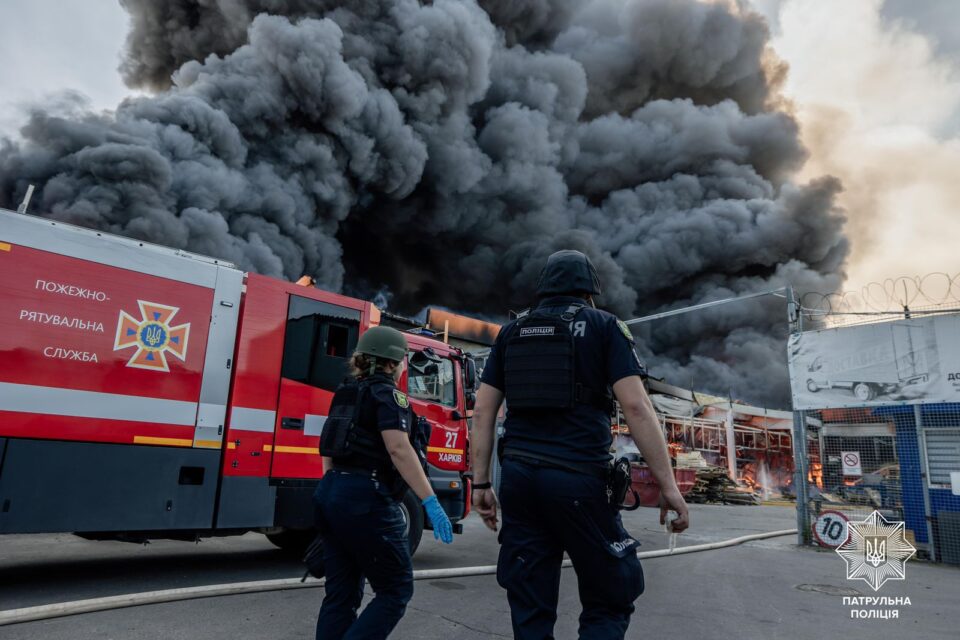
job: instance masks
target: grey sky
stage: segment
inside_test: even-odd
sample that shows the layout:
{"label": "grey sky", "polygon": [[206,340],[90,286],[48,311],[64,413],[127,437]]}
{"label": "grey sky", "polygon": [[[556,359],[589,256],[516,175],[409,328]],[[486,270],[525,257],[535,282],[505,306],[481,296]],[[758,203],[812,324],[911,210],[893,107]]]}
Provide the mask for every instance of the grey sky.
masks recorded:
{"label": "grey sky", "polygon": [[40,100],[52,93],[72,89],[89,97],[95,109],[111,108],[129,92],[120,79],[116,69],[127,30],[127,17],[116,0],[1,0],[0,5],[0,60],[5,61],[0,67],[0,135],[12,135],[22,123],[23,105]]}
{"label": "grey sky", "polygon": [[[955,0],[885,0],[880,14],[888,21],[901,21],[904,27],[925,35],[929,40],[938,56],[960,66],[960,4]],[[960,130],[960,113],[956,113],[952,119],[945,123],[938,131],[941,137],[956,137]]]}
{"label": "grey sky", "polygon": [[[888,21],[902,20],[906,25],[928,37],[939,54],[960,57],[960,4],[955,0],[880,0],[881,16]],[[767,17],[773,31],[778,32],[780,27],[778,16],[780,7],[790,0],[747,0]],[[823,0],[824,4],[838,0]]]}
{"label": "grey sky", "polygon": [[[956,0],[875,0],[879,7],[881,17],[887,27],[900,27],[923,35],[930,43],[937,56],[956,65],[960,65],[960,2]],[[746,0],[766,17],[773,33],[778,36],[781,32],[780,17],[780,9],[792,0]],[[942,138],[955,138],[960,131],[960,111],[936,128],[936,134]],[[820,0],[825,4],[839,0]]]}
{"label": "grey sky", "polygon": [[960,4],[955,0],[885,0],[881,15],[890,20],[901,19],[912,28],[928,36],[939,54],[953,57],[960,60],[960,13]]}

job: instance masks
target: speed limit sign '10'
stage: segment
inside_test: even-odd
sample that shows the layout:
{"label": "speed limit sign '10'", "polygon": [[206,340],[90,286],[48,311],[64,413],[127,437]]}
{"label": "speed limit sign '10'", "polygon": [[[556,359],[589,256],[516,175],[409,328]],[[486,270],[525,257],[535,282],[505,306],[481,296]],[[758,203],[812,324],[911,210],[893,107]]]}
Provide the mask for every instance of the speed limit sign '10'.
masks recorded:
{"label": "speed limit sign '10'", "polygon": [[844,514],[838,511],[831,510],[821,511],[814,524],[813,529],[814,536],[817,542],[822,546],[830,548],[835,548],[840,546],[846,541],[848,533],[847,525],[848,519]]}

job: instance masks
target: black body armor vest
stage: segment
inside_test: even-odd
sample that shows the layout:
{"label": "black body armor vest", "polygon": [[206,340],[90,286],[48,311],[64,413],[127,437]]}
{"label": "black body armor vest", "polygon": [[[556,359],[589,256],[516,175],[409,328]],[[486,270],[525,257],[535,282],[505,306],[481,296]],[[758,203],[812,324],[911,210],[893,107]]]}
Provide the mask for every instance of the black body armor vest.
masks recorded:
{"label": "black body armor vest", "polygon": [[[380,432],[373,423],[375,419],[375,411],[369,405],[371,380],[358,380],[350,378],[337,389],[331,404],[330,410],[321,435],[320,446],[321,455],[330,457],[343,464],[354,465],[365,468],[383,470],[392,469],[392,461],[387,451]],[[428,468],[426,451],[429,441],[431,430],[429,423],[409,409],[411,416],[409,437],[425,472]]]}
{"label": "black body armor vest", "polygon": [[608,391],[599,392],[577,381],[575,365],[576,350],[571,325],[585,305],[573,304],[559,315],[536,310],[517,321],[514,332],[507,340],[505,348],[504,375],[505,397],[509,410],[571,410],[577,402],[591,404],[607,411],[612,411],[612,397]]}
{"label": "black body armor vest", "polygon": [[508,340],[505,348],[504,381],[507,406],[512,410],[535,409],[568,409],[573,407],[575,384],[574,360],[575,356],[574,341],[569,325],[583,306],[572,305],[560,316],[534,311],[519,320],[512,335]]}
{"label": "black body armor vest", "polygon": [[332,401],[328,417],[325,422],[320,442],[320,451],[321,455],[337,459],[349,459],[351,463],[373,469],[391,466],[391,460],[382,441],[382,437],[375,428],[366,428],[360,424],[362,409],[369,392],[367,381],[348,380],[338,388]]}

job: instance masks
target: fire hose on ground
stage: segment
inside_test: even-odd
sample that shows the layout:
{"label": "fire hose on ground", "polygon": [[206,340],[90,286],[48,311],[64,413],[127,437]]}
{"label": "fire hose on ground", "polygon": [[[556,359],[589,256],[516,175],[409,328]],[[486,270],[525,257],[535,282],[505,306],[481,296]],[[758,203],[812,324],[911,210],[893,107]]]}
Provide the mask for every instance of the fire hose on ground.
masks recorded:
{"label": "fire hose on ground", "polygon": [[[170,589],[104,597],[0,611],[0,626],[16,624],[108,610],[205,598],[297,589],[322,587],[324,579],[312,579],[302,582],[300,578],[277,579]],[[648,559],[686,554],[730,547],[752,541],[797,534],[797,528],[746,535],[716,542],[637,553],[639,559]],[[420,570],[414,572],[414,580],[446,579],[496,574],[496,565],[479,565],[481,566]],[[572,566],[570,560],[564,560],[563,568]]]}

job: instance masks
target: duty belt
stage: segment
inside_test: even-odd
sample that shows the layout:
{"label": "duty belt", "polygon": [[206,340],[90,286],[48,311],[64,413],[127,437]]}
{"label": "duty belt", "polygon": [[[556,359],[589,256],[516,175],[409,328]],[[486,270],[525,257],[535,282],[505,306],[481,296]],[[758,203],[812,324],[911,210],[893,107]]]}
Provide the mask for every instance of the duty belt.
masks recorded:
{"label": "duty belt", "polygon": [[580,473],[606,480],[609,474],[609,466],[605,464],[604,466],[564,461],[550,457],[510,448],[505,448],[503,452],[503,458],[513,460],[530,465]]}
{"label": "duty belt", "polygon": [[374,478],[378,477],[380,470],[363,467],[334,463],[331,470],[345,473],[361,475],[368,477]]}

